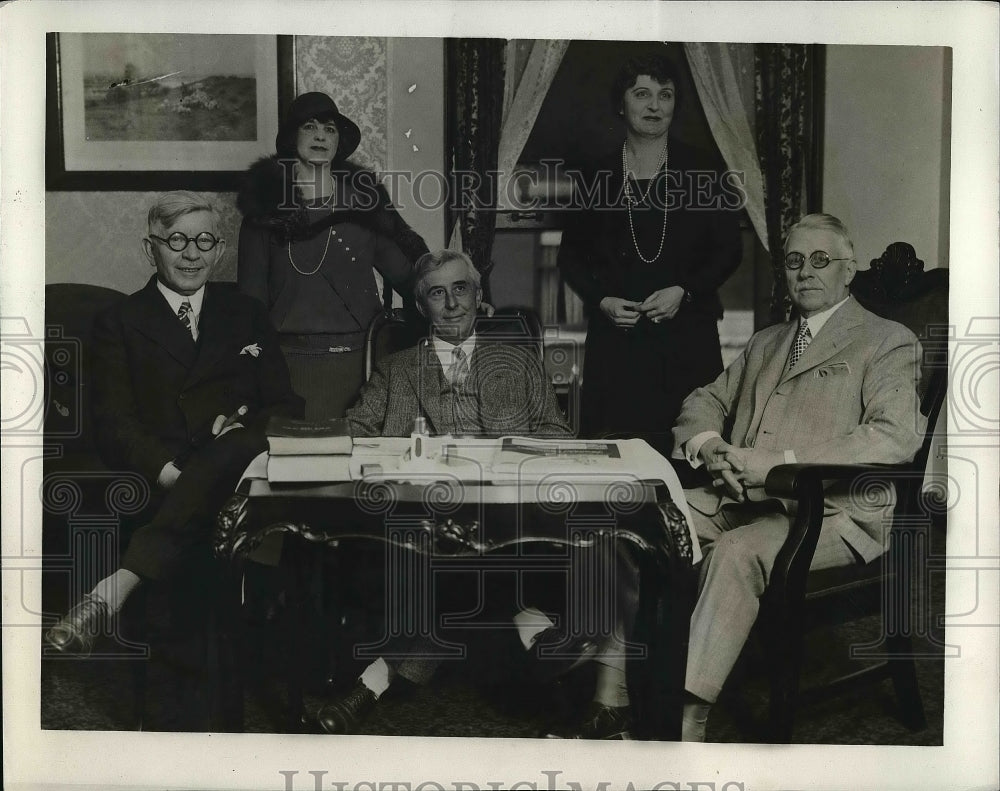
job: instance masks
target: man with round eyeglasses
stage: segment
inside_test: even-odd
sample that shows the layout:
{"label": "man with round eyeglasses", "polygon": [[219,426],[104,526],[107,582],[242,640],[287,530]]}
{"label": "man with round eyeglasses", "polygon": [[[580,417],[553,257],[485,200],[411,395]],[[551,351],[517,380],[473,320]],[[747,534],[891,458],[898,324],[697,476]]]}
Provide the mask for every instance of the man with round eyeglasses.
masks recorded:
{"label": "man with round eyeglasses", "polygon": [[[853,244],[842,222],[829,214],[809,214],[790,229],[785,246],[784,275],[795,314],[790,321],[756,332],[741,356],[713,382],[686,397],[674,431],[676,452],[695,467],[705,466],[712,479],[708,486],[685,491],[703,555],[697,601],[691,620],[682,739],[704,742],[708,714],[741,651],[756,617],[776,556],[792,525],[791,503],[766,496],[763,486],[769,470],[782,463],[900,463],[909,460],[918,449],[925,429],[917,394],[919,344],[909,329],[868,312],[850,296],[849,286],[856,272]],[[827,489],[823,524],[811,566],[813,570],[870,562],[886,551],[894,492],[862,502],[841,486]]]}
{"label": "man with round eyeglasses", "polygon": [[271,414],[301,415],[302,402],[291,389],[286,363],[264,307],[255,300],[208,279],[226,250],[215,208],[199,194],[181,191],[162,194],[148,212],[148,234],[141,242],[147,261],[156,271],[143,288],[96,316],[91,357],[92,407],[95,439],[101,456],[110,469],[137,472],[150,482],[152,520],[135,531],[116,571],[104,579],[44,635],[48,647],[63,653],[89,654],[98,636],[105,634],[129,595],[144,581],[174,578],[208,542],[217,512],[251,459],[267,448],[264,427]]}

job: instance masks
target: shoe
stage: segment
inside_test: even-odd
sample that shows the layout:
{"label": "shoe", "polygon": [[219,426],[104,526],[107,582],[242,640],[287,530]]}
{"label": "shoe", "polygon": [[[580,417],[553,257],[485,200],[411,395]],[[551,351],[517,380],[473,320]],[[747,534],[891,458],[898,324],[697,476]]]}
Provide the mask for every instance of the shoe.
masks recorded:
{"label": "shoe", "polygon": [[103,633],[111,617],[110,607],[103,598],[95,594],[88,594],[45,634],[45,642],[51,648],[62,653],[88,656],[91,652],[98,636]]}
{"label": "shoe", "polygon": [[331,734],[352,734],[356,732],[361,723],[370,713],[377,701],[376,695],[359,681],[350,692],[339,699],[328,703],[322,706],[317,713],[317,721],[324,732]]}
{"label": "shoe", "polygon": [[527,653],[530,658],[530,677],[538,683],[546,683],[554,680],[574,669],[596,654],[598,647],[596,640],[585,638],[568,639],[562,632],[554,628],[547,628],[537,636]]}
{"label": "shoe", "polygon": [[609,707],[595,702],[591,702],[582,720],[551,729],[543,734],[545,738],[564,739],[631,740],[630,730],[632,722],[630,707]]}

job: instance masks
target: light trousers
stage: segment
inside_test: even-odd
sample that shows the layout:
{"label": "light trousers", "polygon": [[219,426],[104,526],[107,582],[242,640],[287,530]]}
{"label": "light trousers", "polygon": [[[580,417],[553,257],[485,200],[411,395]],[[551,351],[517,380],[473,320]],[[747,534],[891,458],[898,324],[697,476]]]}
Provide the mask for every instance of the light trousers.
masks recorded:
{"label": "light trousers", "polygon": [[[692,508],[692,517],[704,557],[700,571],[699,594],[691,619],[685,688],[705,701],[715,702],[742,650],[758,614],[760,598],[767,586],[776,556],[788,534],[792,517],[783,511],[777,501],[725,504],[715,515],[707,516]],[[857,563],[859,558],[828,519],[822,527],[810,568],[815,570]]]}

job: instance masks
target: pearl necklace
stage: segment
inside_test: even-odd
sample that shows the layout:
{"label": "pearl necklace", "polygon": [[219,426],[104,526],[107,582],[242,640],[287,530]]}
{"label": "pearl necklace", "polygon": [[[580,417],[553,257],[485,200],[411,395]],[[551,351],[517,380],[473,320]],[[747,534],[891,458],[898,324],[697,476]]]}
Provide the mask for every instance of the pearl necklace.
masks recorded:
{"label": "pearl necklace", "polygon": [[646,202],[650,195],[661,168],[667,169],[668,161],[668,141],[665,140],[655,171],[641,200],[633,195],[630,182],[627,158],[627,142],[623,143],[622,154],[624,193],[631,235],[636,253],[642,262],[649,264],[654,263],[659,257],[662,251],[665,237],[667,214],[665,198],[660,240],[655,256],[647,259],[642,253],[639,247],[633,221],[632,207]]}
{"label": "pearl necklace", "polygon": [[[290,238],[287,243],[287,251],[289,262],[295,271],[304,276],[310,276],[316,274],[325,262],[333,232],[332,224],[331,223],[322,256],[314,269],[308,272],[304,271],[298,267],[294,261],[292,254],[292,243]],[[318,208],[330,208],[332,215],[334,211],[331,205],[336,193],[335,189],[331,194]]]}

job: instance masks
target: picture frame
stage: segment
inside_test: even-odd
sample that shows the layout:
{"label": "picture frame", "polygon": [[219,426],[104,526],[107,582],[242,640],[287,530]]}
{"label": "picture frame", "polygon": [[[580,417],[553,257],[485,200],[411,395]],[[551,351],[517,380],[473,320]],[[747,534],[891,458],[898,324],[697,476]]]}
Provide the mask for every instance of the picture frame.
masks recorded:
{"label": "picture frame", "polygon": [[294,96],[294,36],[119,33],[48,33],[46,37],[46,190],[58,191],[153,191],[179,189],[219,191],[236,191],[247,167],[258,157],[273,153],[279,120]]}

